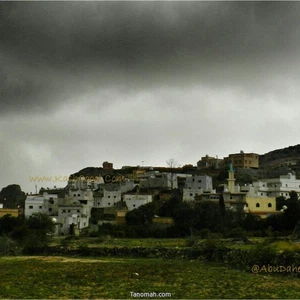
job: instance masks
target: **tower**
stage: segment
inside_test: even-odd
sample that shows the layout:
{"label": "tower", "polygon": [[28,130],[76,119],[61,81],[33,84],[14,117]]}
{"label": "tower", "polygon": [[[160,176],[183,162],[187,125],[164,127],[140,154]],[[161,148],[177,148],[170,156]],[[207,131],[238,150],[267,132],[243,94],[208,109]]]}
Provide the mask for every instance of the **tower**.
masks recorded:
{"label": "tower", "polygon": [[235,191],[235,184],[234,171],[233,169],[232,164],[231,162],[229,166],[228,175],[229,175],[227,180],[228,182],[228,190],[230,193],[234,193]]}

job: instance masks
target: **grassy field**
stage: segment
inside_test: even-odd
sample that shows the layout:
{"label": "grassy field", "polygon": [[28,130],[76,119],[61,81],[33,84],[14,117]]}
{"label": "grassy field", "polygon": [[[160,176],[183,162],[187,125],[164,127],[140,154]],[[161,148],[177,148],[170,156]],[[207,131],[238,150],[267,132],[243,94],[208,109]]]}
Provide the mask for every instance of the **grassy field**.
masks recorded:
{"label": "grassy field", "polygon": [[198,261],[147,259],[138,259],[55,257],[27,257],[0,257],[0,299],[8,298],[13,299],[47,299],[51,298],[94,299],[102,298],[107,299],[127,299],[131,298],[130,292],[151,293],[171,293],[171,298],[197,299],[206,298],[287,298],[300,299],[300,279],[289,276],[276,276],[265,273],[255,274],[248,273],[215,264],[210,264]]}
{"label": "grassy field", "polygon": [[[66,242],[72,247],[77,247],[81,245],[86,245],[90,247],[186,247],[186,239],[165,239],[143,238],[138,239],[130,238],[99,238],[85,237],[81,237],[78,239],[73,239]],[[54,237],[50,245],[60,245],[65,238],[63,237]]]}

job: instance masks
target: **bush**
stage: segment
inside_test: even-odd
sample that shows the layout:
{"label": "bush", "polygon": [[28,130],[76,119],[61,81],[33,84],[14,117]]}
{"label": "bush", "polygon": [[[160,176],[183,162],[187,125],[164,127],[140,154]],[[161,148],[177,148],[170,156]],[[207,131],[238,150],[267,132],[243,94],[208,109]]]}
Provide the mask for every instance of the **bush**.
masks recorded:
{"label": "bush", "polygon": [[227,238],[232,238],[245,239],[247,237],[246,233],[243,229],[238,227],[238,228],[231,229],[226,235]]}

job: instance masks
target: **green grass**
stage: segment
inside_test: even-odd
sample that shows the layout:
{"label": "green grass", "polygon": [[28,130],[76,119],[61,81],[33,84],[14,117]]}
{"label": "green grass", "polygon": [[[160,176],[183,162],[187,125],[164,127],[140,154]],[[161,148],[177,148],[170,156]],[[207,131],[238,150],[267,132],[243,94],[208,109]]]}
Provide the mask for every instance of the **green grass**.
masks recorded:
{"label": "green grass", "polygon": [[300,298],[300,280],[290,276],[271,276],[267,273],[255,274],[248,273],[215,264],[210,264],[197,261],[150,259],[144,259],[92,258],[43,257],[1,257],[0,262],[0,298],[20,299],[47,299],[52,298],[93,299],[97,298],[130,299],[130,292],[167,292],[172,294],[172,298],[198,299],[211,298]]}
{"label": "green grass", "polygon": [[[70,247],[77,247],[81,245],[86,245],[90,247],[186,247],[186,239],[165,239],[143,238],[138,239],[128,238],[103,238],[81,237],[78,239],[69,240],[68,242]],[[65,239],[61,237],[55,237],[50,245],[59,245]]]}

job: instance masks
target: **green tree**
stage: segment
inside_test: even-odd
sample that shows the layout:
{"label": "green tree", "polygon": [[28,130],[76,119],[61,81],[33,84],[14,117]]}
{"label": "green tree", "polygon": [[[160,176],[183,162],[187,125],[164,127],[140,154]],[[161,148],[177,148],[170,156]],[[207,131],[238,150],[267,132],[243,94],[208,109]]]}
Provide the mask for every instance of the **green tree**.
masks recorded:
{"label": "green tree", "polygon": [[148,203],[137,208],[132,210],[132,211],[127,212],[127,213],[125,217],[127,226],[128,225],[148,225],[152,224],[152,220],[154,216],[153,205],[152,203]]}
{"label": "green tree", "polygon": [[223,193],[220,193],[219,198],[219,205],[221,220],[222,231],[224,230],[224,226],[225,214],[225,203],[223,195]]}
{"label": "green tree", "polygon": [[9,185],[1,190],[0,195],[0,202],[2,202],[4,208],[8,208],[15,209],[19,206],[23,208],[24,208],[25,204],[26,194],[22,191],[20,186],[16,184],[11,184],[13,185]]}
{"label": "green tree", "polygon": [[34,214],[24,221],[27,227],[28,232],[24,240],[23,244],[24,248],[24,252],[29,254],[34,253],[39,253],[43,251],[47,246],[52,237],[52,235],[55,231],[55,225],[51,218],[47,214],[38,213]]}
{"label": "green tree", "polygon": [[188,203],[187,202],[183,202],[178,205],[176,210],[174,212],[174,218],[175,224],[180,231],[184,233],[189,233],[192,237],[193,235],[193,231],[194,227],[197,222],[197,214],[193,207]]}

